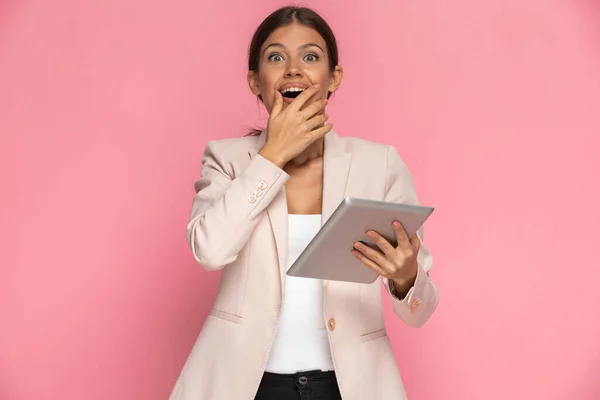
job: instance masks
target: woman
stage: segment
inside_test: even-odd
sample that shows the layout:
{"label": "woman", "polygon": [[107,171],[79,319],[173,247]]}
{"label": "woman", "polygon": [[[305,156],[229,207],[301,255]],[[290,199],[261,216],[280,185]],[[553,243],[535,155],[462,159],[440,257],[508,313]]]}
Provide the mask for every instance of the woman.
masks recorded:
{"label": "woman", "polygon": [[[418,203],[411,175],[393,147],[354,138],[342,138],[335,134],[325,112],[328,97],[339,88],[342,81],[335,38],[326,22],[309,8],[285,7],[271,14],[257,29],[250,45],[248,81],[251,91],[262,100],[270,115],[265,132],[241,138],[212,141],[205,148],[201,177],[195,184],[196,194],[187,231],[187,238],[195,258],[206,270],[222,270],[220,286],[213,308],[171,394],[170,400],[307,399],[404,399],[404,390],[384,326],[380,279],[371,285],[286,277],[286,271],[345,196],[350,196],[413,204]],[[438,300],[437,290],[428,275],[433,259],[417,235],[409,238],[400,224],[394,223],[399,245],[394,247],[375,232],[366,232],[379,244],[379,252],[355,242],[353,253],[364,265],[378,273],[397,316],[411,326],[422,326],[435,310]]]}

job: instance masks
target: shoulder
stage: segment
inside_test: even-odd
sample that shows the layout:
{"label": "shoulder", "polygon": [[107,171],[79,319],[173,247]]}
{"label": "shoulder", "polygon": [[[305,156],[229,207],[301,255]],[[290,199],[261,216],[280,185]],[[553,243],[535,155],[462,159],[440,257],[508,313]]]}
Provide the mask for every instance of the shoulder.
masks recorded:
{"label": "shoulder", "polygon": [[205,169],[215,169],[220,171],[231,177],[235,177],[240,169],[242,169],[250,160],[250,152],[258,146],[259,136],[245,136],[247,137],[230,138],[211,140],[206,143],[202,157],[202,163]]}
{"label": "shoulder", "polygon": [[404,164],[395,146],[387,143],[373,141],[361,138],[348,136],[339,138],[343,142],[345,149],[359,159],[369,159],[372,164],[375,161],[379,161],[389,166],[391,164],[400,165]]}
{"label": "shoulder", "polygon": [[247,136],[243,137],[218,139],[208,141],[204,151],[205,155],[211,155],[223,159],[234,159],[238,156],[245,156],[251,149],[255,147],[259,139],[259,136]]}
{"label": "shoulder", "polygon": [[352,154],[353,163],[355,167],[371,174],[371,176],[382,174],[387,188],[395,183],[402,182],[412,185],[412,176],[407,165],[400,156],[396,147],[390,144],[354,137],[340,137],[341,141],[344,145],[346,151]]}
{"label": "shoulder", "polygon": [[349,136],[340,136],[340,140],[344,143],[344,145],[348,151],[361,153],[364,152],[368,153],[373,152],[385,152],[390,145],[361,138]]}

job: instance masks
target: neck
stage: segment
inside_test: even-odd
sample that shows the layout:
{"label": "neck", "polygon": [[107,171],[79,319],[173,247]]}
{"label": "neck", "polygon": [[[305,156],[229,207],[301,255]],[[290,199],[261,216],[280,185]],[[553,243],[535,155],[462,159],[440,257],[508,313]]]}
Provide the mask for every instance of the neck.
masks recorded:
{"label": "neck", "polygon": [[301,166],[311,161],[311,160],[323,157],[324,151],[324,138],[320,138],[314,142],[309,146],[301,153],[297,156],[293,158],[290,162],[291,163],[296,166]]}

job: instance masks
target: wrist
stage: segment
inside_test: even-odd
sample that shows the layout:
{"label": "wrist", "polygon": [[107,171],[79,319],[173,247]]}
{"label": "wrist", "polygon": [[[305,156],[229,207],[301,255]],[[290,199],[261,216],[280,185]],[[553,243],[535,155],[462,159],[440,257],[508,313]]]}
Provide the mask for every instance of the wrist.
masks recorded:
{"label": "wrist", "polygon": [[415,267],[409,276],[400,277],[391,279],[393,285],[398,293],[407,293],[415,284],[418,272],[418,267]]}
{"label": "wrist", "polygon": [[285,160],[281,157],[277,155],[277,152],[270,151],[267,147],[263,147],[259,152],[260,155],[281,169],[283,169],[283,168],[287,162],[286,160]]}

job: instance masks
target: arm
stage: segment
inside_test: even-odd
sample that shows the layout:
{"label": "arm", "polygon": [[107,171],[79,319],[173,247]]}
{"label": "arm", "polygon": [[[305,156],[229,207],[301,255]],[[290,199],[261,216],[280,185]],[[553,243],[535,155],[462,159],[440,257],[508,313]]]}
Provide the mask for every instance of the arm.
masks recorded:
{"label": "arm", "polygon": [[190,220],[187,226],[187,240],[195,259],[207,270],[218,270],[234,261],[247,241],[265,209],[282,189],[290,176],[280,168],[259,154],[255,155],[246,168],[240,175],[234,178],[232,172],[226,170],[227,164],[219,158],[217,142],[208,142],[203,156],[201,177],[195,184],[196,193],[193,202]]}
{"label": "arm", "polygon": [[[436,309],[438,302],[438,294],[437,289],[428,275],[433,263],[433,259],[430,252],[422,241],[423,235],[423,227],[417,233],[421,243],[420,249],[417,258],[418,266],[416,278],[412,287],[402,288],[395,288],[393,281],[383,277],[385,289],[391,298],[395,314],[407,324],[414,327],[420,327],[427,321]],[[385,201],[416,205],[419,204],[412,176],[394,147],[390,146],[388,152]]]}

